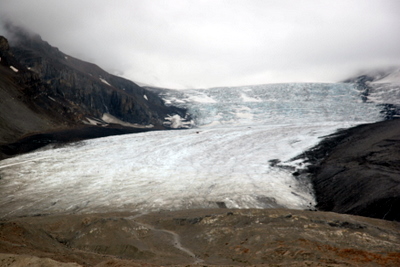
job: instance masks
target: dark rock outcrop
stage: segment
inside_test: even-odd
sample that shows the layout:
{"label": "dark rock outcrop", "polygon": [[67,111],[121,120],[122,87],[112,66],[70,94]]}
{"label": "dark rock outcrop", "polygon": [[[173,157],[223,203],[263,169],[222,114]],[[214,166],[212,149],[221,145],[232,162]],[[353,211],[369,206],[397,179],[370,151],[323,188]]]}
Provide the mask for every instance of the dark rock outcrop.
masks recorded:
{"label": "dark rock outcrop", "polygon": [[164,119],[167,115],[176,114],[185,117],[185,110],[164,105],[163,101],[155,94],[145,89],[126,79],[112,75],[103,70],[94,64],[85,62],[65,54],[41,39],[39,35],[33,35],[21,29],[15,27],[11,27],[13,34],[10,50],[18,61],[25,66],[38,75],[43,82],[49,85],[50,93],[62,97],[69,102],[69,105],[78,108],[84,115],[101,119],[103,114],[107,113],[125,122],[134,123],[144,125],[153,125],[157,128],[162,128]]}
{"label": "dark rock outcrop", "polygon": [[[187,117],[186,110],[165,105],[162,99],[155,93],[140,87],[131,81],[112,75],[93,64],[68,56],[41,39],[41,37],[14,26],[7,25],[11,39],[10,43],[4,36],[0,38],[0,159],[13,155],[22,151],[27,152],[43,144],[41,134],[52,136],[49,142],[64,142],[83,139],[89,136],[98,137],[122,133],[129,133],[147,130],[166,129],[165,118],[172,115]],[[64,133],[62,138],[56,138],[57,133]],[[25,146],[20,148],[15,146],[21,143]],[[93,130],[93,134],[86,133]],[[68,139],[66,133],[70,134]]]}
{"label": "dark rock outcrop", "polygon": [[383,219],[400,221],[400,119],[362,125],[342,131],[326,139],[314,148],[303,154],[311,164],[309,169],[312,175],[312,182],[315,190],[317,201],[317,207],[321,210],[352,214]]}
{"label": "dark rock outcrop", "polygon": [[1,46],[4,50],[0,50],[0,127],[0,144],[15,141],[24,134],[41,131],[47,131],[53,129],[70,127],[81,123],[78,118],[84,115],[70,108],[66,100],[52,93],[50,87],[40,79],[38,75],[29,70],[15,58],[11,51],[7,50],[8,43],[6,38],[0,37]]}

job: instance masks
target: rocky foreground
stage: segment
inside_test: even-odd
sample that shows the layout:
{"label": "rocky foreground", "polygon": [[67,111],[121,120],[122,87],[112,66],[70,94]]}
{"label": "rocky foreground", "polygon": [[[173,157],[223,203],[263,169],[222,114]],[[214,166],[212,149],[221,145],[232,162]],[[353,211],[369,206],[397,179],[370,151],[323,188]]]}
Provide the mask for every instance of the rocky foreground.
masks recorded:
{"label": "rocky foreground", "polygon": [[0,266],[25,266],[29,263],[33,266],[143,266],[166,265],[217,265],[221,266],[244,265],[271,266],[400,266],[400,223],[363,217],[325,212],[268,209],[264,210],[251,210],[205,209],[201,210],[174,211],[145,214],[126,213],[30,217],[14,218],[0,223]]}

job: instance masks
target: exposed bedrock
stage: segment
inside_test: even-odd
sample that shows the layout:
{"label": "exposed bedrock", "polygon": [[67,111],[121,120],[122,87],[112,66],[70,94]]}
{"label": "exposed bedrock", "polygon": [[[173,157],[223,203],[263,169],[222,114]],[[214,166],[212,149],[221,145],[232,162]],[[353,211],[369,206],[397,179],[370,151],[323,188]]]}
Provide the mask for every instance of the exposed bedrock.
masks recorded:
{"label": "exposed bedrock", "polygon": [[310,169],[317,200],[317,207],[321,210],[352,214],[390,220],[400,221],[400,119],[362,125],[342,131],[334,136],[329,137],[311,150],[304,153],[312,165]]}
{"label": "exposed bedrock", "polygon": [[[76,59],[65,54],[41,39],[38,35],[31,34],[20,28],[9,26],[9,34],[7,38],[0,36],[0,159],[37,148],[42,144],[71,141],[117,134],[143,131],[139,129],[162,129],[169,128],[164,119],[171,116],[186,117],[186,110],[179,108],[165,105],[164,101],[154,92],[145,89],[128,80],[110,74],[94,64]],[[63,133],[63,138],[47,138],[47,142],[42,142],[42,135],[50,135],[54,137],[54,133]],[[14,145],[22,142],[26,146],[22,149],[14,149]],[[85,133],[90,130],[95,132],[92,136]],[[97,126],[101,129],[94,129],[93,125]]]}
{"label": "exposed bedrock", "polygon": [[108,113],[126,122],[142,124],[150,124],[158,126],[162,125],[165,117],[169,114],[178,114],[184,118],[186,112],[182,109],[165,106],[162,100],[155,94],[143,88],[128,80],[110,74],[94,64],[77,59],[63,53],[57,48],[50,45],[41,39],[39,35],[35,35],[28,33],[22,29],[11,27],[14,35],[10,42],[11,43],[10,50],[14,57],[23,65],[33,72],[37,74],[42,81],[49,85],[49,90],[48,92],[67,100],[70,106],[77,107],[80,111],[88,116],[101,118],[104,113]]}

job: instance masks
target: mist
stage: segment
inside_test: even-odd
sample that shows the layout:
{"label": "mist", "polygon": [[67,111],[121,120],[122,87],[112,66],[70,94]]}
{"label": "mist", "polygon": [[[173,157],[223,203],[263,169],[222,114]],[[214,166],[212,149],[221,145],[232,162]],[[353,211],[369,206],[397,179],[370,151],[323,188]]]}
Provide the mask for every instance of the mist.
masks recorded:
{"label": "mist", "polygon": [[[3,22],[8,21],[40,35],[45,40],[67,54],[96,64],[114,74],[148,85],[178,89],[191,88],[201,88],[287,82],[336,82],[365,69],[380,68],[400,65],[400,1],[386,0],[321,1],[317,0],[297,1],[292,0],[274,1],[205,0],[201,1],[141,1],[131,0],[107,1],[16,0],[0,2],[0,16]],[[7,38],[9,34],[0,25],[0,33]]]}

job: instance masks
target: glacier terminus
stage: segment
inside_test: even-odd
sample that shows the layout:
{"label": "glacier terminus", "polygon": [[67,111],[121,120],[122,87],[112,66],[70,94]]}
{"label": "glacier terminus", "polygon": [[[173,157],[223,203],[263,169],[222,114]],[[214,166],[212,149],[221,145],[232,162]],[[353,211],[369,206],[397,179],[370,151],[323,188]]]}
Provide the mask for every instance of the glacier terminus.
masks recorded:
{"label": "glacier terminus", "polygon": [[165,124],[178,130],[155,131],[94,139],[57,146],[48,146],[33,152],[0,161],[0,184],[3,196],[0,201],[1,217],[42,214],[75,213],[89,213],[111,211],[151,211],[214,207],[241,208],[267,208],[284,207],[294,209],[311,209],[316,205],[311,184],[307,178],[293,175],[294,171],[305,167],[304,162],[292,159],[304,151],[316,145],[324,136],[334,133],[337,129],[346,128],[359,124],[383,120],[380,103],[362,100],[360,91],[354,83],[298,83],[183,90],[148,88],[162,97],[167,104],[187,109],[191,117],[183,118],[173,114],[165,119]]}

